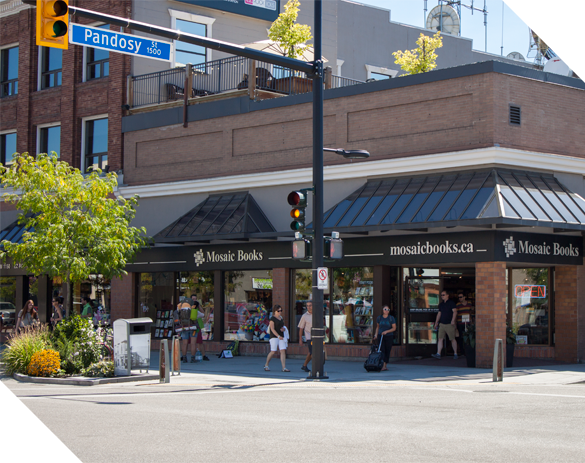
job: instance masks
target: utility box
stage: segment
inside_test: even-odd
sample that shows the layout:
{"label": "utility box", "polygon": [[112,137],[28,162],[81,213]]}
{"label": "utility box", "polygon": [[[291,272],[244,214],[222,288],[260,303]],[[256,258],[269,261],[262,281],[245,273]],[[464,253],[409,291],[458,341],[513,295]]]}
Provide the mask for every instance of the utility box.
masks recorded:
{"label": "utility box", "polygon": [[113,325],[114,335],[114,356],[115,376],[127,376],[131,375],[132,370],[148,371],[150,364],[151,338],[151,331],[152,319],[146,318],[124,319],[119,319],[115,321]]}

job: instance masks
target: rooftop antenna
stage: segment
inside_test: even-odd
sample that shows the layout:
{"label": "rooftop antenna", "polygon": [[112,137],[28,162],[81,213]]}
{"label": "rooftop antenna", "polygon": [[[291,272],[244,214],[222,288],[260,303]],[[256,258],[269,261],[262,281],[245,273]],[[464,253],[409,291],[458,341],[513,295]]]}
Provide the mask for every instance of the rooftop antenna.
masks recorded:
{"label": "rooftop antenna", "polygon": [[[474,0],[470,0],[469,5],[460,0],[438,0],[438,6],[432,9],[427,17],[427,0],[424,0],[424,12],[426,20],[426,28],[433,30],[450,33],[453,35],[461,36],[461,11],[462,7],[469,9],[473,15],[474,11],[482,12],[484,15],[485,39],[485,50],[487,53],[487,41],[488,37],[487,20],[487,0],[484,0],[484,4],[482,9],[478,8],[474,6]],[[457,27],[448,25],[447,22],[453,23],[457,22]],[[456,13],[457,20],[456,22],[455,17],[451,12]],[[455,29],[457,32],[453,32]]]}
{"label": "rooftop antenna", "polygon": [[501,56],[503,56],[504,44],[504,11],[505,5],[503,1],[502,4],[502,30],[501,49]]}

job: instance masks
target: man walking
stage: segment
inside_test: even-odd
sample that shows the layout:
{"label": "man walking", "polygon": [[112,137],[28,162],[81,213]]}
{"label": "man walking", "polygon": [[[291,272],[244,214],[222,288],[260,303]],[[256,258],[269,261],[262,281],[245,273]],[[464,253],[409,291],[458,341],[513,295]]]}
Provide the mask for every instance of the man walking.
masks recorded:
{"label": "man walking", "polygon": [[309,352],[307,355],[301,370],[308,372],[310,371],[307,365],[310,361],[312,357],[311,330],[312,326],[312,302],[306,302],[307,311],[302,316],[300,320],[298,325],[299,331],[299,345],[303,345],[303,333],[305,337],[305,344],[307,345]]}
{"label": "man walking", "polygon": [[456,329],[456,325],[457,311],[455,303],[449,299],[449,293],[446,289],[441,292],[441,297],[442,301],[439,305],[439,309],[434,326],[435,330],[439,326],[437,349],[437,353],[431,356],[437,359],[440,359],[443,346],[443,340],[447,335],[451,341],[454,353],[454,359],[458,358],[457,352]]}

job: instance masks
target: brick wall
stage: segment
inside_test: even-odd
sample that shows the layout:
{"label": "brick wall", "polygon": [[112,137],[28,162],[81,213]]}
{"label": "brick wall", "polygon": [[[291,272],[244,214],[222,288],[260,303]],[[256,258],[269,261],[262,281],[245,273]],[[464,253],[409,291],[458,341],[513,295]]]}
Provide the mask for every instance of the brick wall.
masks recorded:
{"label": "brick wall", "polygon": [[135,299],[135,273],[130,273],[120,278],[113,278],[111,281],[111,322],[112,322],[120,318],[135,318],[135,309],[133,303]]}
{"label": "brick wall", "polygon": [[577,288],[578,276],[578,270],[576,266],[566,266],[562,267],[557,267],[555,271],[555,360],[574,363],[577,361],[578,333],[578,292]]}
{"label": "brick wall", "polygon": [[578,319],[577,324],[578,333],[577,354],[578,361],[581,363],[585,363],[585,266],[577,266],[577,292],[578,296],[577,307],[577,315]]}
{"label": "brick wall", "polygon": [[273,305],[278,304],[284,308],[285,320],[287,327],[294,329],[291,324],[290,319],[290,269],[286,268],[274,268],[272,272],[273,283],[272,300]]}
{"label": "brick wall", "polygon": [[476,367],[481,368],[491,368],[493,364],[493,356],[495,339],[502,339],[505,344],[506,337],[506,302],[507,296],[506,273],[506,264],[502,262],[485,262],[476,264],[476,351]]}
{"label": "brick wall", "polygon": [[[123,143],[121,132],[122,106],[125,102],[126,88],[126,77],[130,72],[131,56],[110,52],[109,63],[109,77],[82,82],[83,64],[83,47],[70,45],[68,50],[63,50],[62,86],[37,91],[39,48],[36,44],[36,8],[24,10],[2,19],[0,30],[0,45],[19,43],[19,70],[18,95],[0,99],[0,130],[17,129],[17,152],[36,153],[36,134],[38,125],[57,122],[61,122],[61,159],[79,168],[81,161],[82,118],[108,113],[108,161],[112,171],[122,169]],[[71,1],[71,5],[78,5],[91,10],[105,12],[116,16],[129,17],[131,10],[131,0],[83,0]],[[93,22],[82,18],[74,18],[73,21],[87,24]],[[119,32],[119,26],[110,28]]]}

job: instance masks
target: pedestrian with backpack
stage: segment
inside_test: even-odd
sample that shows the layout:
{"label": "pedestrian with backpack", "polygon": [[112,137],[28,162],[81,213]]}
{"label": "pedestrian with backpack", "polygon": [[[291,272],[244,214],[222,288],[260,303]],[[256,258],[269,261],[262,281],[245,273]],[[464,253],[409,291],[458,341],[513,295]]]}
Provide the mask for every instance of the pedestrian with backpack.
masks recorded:
{"label": "pedestrian with backpack", "polygon": [[188,298],[184,296],[181,296],[177,307],[175,320],[177,320],[176,327],[177,325],[177,330],[180,334],[181,338],[181,349],[182,355],[181,360],[186,363],[188,362],[187,351],[188,342],[191,335],[190,327],[191,323],[190,319],[191,313],[191,305]]}
{"label": "pedestrian with backpack", "polygon": [[203,361],[209,361],[204,348],[202,336],[202,331],[204,324],[204,318],[205,314],[202,310],[197,298],[197,294],[191,294],[191,308],[190,319],[192,331],[191,340],[191,353],[192,357],[191,362],[195,362],[196,353],[197,347],[200,350]]}

